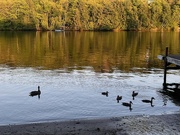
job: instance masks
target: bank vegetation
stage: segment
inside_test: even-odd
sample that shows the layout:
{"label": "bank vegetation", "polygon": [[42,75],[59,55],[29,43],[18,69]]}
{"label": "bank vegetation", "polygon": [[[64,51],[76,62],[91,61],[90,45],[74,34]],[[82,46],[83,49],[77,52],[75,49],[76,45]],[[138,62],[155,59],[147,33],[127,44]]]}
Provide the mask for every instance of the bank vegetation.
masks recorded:
{"label": "bank vegetation", "polygon": [[151,1],[145,0],[0,0],[0,30],[53,30],[57,29],[74,30],[113,30],[117,31],[122,30],[178,30],[180,23],[180,0],[155,0]]}

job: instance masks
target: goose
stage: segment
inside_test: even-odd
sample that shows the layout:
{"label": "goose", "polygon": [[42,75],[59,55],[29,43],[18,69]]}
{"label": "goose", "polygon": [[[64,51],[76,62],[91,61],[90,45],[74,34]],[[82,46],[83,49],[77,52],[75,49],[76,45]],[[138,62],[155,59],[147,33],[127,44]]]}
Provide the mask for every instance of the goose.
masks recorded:
{"label": "goose", "polygon": [[119,100],[123,99],[121,98],[123,97],[118,95],[116,99],[119,104]]}
{"label": "goose", "polygon": [[142,100],[142,102],[146,103],[150,103],[152,108],[153,106],[154,108],[153,101],[155,98],[153,97],[152,96],[151,100],[147,100],[147,99]]}
{"label": "goose", "polygon": [[134,101],[134,97],[138,95],[138,92],[133,91],[132,94],[133,99]]}
{"label": "goose", "polygon": [[131,108],[131,104],[133,104],[131,100],[129,103],[125,102],[122,103],[123,106],[126,106]]}
{"label": "goose", "polygon": [[102,92],[101,94],[107,96],[108,96],[108,92],[109,93],[107,90],[106,92]]}
{"label": "goose", "polygon": [[155,100],[154,96],[153,98],[152,96],[151,100],[147,100],[147,99],[142,100],[142,102],[147,103],[151,103],[152,105],[154,99]]}
{"label": "goose", "polygon": [[40,86],[38,86],[38,91],[31,91],[29,95],[29,96],[33,96],[31,97],[38,95],[39,97],[41,93],[40,89]]}

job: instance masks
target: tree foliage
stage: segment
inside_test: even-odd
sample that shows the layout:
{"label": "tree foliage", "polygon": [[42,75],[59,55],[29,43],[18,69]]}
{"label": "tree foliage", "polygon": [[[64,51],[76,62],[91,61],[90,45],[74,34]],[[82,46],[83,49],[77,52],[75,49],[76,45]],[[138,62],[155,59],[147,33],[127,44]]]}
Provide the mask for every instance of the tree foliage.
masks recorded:
{"label": "tree foliage", "polygon": [[177,29],[180,24],[180,0],[155,0],[149,3],[147,0],[0,0],[0,29],[3,30],[52,30],[61,28],[62,27],[67,29],[65,30],[137,30],[164,29]]}

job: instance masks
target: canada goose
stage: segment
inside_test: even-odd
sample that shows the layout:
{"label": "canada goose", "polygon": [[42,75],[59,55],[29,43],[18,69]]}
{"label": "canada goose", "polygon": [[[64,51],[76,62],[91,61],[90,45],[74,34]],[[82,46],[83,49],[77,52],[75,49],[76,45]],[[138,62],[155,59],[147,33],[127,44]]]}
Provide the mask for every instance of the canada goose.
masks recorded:
{"label": "canada goose", "polygon": [[138,92],[133,91],[132,94],[133,99],[134,101],[134,97],[138,95]]}
{"label": "canada goose", "polygon": [[102,92],[101,94],[107,96],[108,98],[108,94],[109,92],[107,90],[106,92]]}
{"label": "canada goose", "polygon": [[133,103],[132,102],[131,100],[129,103],[125,102],[122,103],[123,106],[125,106],[129,107],[130,112],[132,109],[131,107]]}
{"label": "canada goose", "polygon": [[142,102],[147,103],[151,103],[152,105],[154,99],[155,100],[154,96],[153,98],[152,96],[151,100],[147,100],[147,99],[142,100]]}
{"label": "canada goose", "polygon": [[145,103],[150,103],[152,108],[153,107],[154,107],[153,103],[153,99],[156,99],[153,97],[152,96],[151,100],[147,100],[147,99],[141,101]]}
{"label": "canada goose", "polygon": [[125,102],[122,103],[123,106],[131,107],[131,104],[133,104],[131,100],[129,103]]}
{"label": "canada goose", "polygon": [[121,98],[123,97],[118,95],[116,99],[118,104],[119,102],[119,100],[123,99]]}
{"label": "canada goose", "polygon": [[40,86],[38,86],[38,90],[36,91],[31,91],[29,95],[29,96],[33,96],[31,97],[38,95],[39,97],[41,93],[40,88]]}

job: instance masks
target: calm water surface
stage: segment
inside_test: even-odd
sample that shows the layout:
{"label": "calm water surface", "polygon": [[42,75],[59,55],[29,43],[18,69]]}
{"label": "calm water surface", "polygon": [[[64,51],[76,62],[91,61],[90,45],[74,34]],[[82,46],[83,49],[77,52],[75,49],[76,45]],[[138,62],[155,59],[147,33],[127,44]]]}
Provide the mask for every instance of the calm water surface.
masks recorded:
{"label": "calm water surface", "polygon": [[[157,55],[164,54],[166,45],[172,54],[180,54],[180,33],[174,32],[166,32],[162,33],[156,32],[71,32],[0,32],[0,93],[0,109],[0,125],[50,121],[61,121],[73,119],[85,119],[111,117],[115,117],[129,115],[156,115],[180,112],[180,104],[179,99],[175,99],[167,95],[162,94],[163,70],[163,62],[157,59]],[[180,79],[180,71],[169,71],[168,78],[168,82],[178,82]],[[41,92],[40,99],[36,96],[31,98],[28,93],[33,90],[37,90],[38,85],[41,87]],[[149,99],[155,97],[154,103],[154,107],[141,101],[143,99]],[[123,102],[128,102],[133,101],[132,111],[120,104]],[[138,96],[133,100],[131,94],[133,90],[139,92]],[[116,100],[117,95],[123,96],[122,100],[118,104]],[[101,95],[101,91],[109,91],[108,97]]]}

